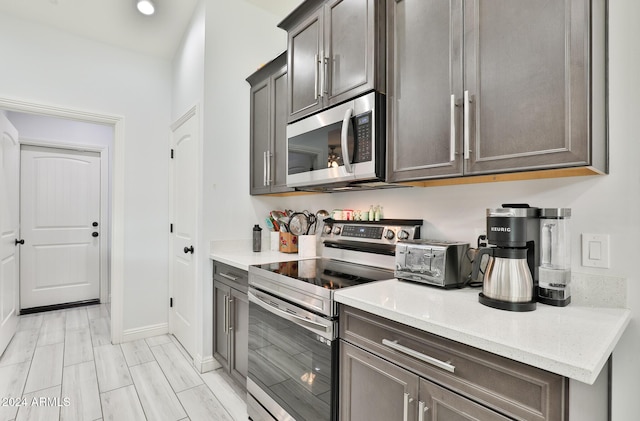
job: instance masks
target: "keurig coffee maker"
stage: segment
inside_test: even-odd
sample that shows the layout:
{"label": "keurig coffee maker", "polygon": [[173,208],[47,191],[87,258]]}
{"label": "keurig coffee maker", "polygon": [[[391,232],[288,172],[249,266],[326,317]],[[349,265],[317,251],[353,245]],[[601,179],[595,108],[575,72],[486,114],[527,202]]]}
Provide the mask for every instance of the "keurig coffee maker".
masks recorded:
{"label": "keurig coffee maker", "polygon": [[539,209],[523,204],[503,204],[501,209],[487,209],[487,240],[492,247],[480,249],[474,259],[473,278],[477,279],[483,255],[489,255],[489,260],[484,270],[483,283],[483,290],[479,295],[479,302],[483,304],[494,308],[511,311],[531,311],[536,309],[536,290],[538,277],[540,225],[539,221]]}

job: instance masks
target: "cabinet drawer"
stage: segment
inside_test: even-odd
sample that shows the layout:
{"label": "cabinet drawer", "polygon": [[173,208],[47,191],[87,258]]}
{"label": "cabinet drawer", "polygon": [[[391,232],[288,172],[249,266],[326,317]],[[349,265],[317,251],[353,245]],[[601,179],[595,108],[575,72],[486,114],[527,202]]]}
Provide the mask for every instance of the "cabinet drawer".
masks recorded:
{"label": "cabinet drawer", "polygon": [[425,378],[517,420],[567,420],[565,404],[568,387],[567,380],[561,376],[502,357],[410,327],[350,307],[340,306],[340,338],[383,357]]}
{"label": "cabinet drawer", "polygon": [[229,286],[239,290],[247,294],[248,286],[248,272],[226,264],[217,261],[213,261],[213,278],[217,281],[219,281]]}

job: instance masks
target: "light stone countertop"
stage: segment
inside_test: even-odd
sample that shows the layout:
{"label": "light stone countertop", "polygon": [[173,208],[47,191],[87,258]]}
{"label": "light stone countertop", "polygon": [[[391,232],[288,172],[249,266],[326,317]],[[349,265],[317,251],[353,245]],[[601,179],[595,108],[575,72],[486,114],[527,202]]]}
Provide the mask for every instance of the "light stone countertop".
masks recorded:
{"label": "light stone countertop", "polygon": [[255,265],[287,261],[300,259],[300,256],[296,253],[284,253],[269,250],[269,242],[263,238],[261,252],[252,252],[252,240],[211,241],[210,246],[210,259],[218,261],[246,271],[248,271],[248,266]]}
{"label": "light stone countertop", "polygon": [[[576,287],[573,303],[563,309],[538,303],[536,311],[522,313],[499,310],[484,306],[478,302],[479,289],[446,290],[412,282],[395,280],[374,282],[337,291],[334,296],[337,301],[397,322],[570,378],[588,384],[593,384],[616,345],[630,320],[630,311],[620,307],[621,302],[610,303],[603,299],[595,308],[592,300],[582,296],[588,292],[599,291],[600,280],[573,278]],[[279,262],[299,259],[299,254],[268,251],[269,245],[263,238],[262,252],[252,253],[251,240],[223,241],[211,241],[210,258],[246,271],[250,265]],[[624,282],[613,280],[617,290],[625,289]],[[608,289],[611,289],[612,280],[607,278]],[[584,304],[589,301],[592,307]]]}
{"label": "light stone countertop", "polygon": [[395,280],[375,282],[336,291],[334,297],[339,302],[394,321],[567,377],[588,384],[593,384],[613,350],[630,320],[630,310],[622,308],[589,307],[572,304],[563,308],[539,304],[533,312],[512,312],[494,309],[478,303],[478,289],[445,290],[421,284]]}

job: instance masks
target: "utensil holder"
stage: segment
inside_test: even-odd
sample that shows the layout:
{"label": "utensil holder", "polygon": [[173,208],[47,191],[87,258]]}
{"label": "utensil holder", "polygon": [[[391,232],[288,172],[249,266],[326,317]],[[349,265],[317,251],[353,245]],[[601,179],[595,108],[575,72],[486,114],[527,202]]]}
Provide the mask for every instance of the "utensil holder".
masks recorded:
{"label": "utensil holder", "polygon": [[277,231],[273,232],[270,232],[270,250],[273,251],[278,251],[280,242],[279,238],[279,234],[281,234]]}
{"label": "utensil holder", "polygon": [[298,253],[298,236],[292,234],[288,232],[280,232],[279,237],[279,251],[285,253]]}
{"label": "utensil holder", "polygon": [[302,235],[298,237],[298,253],[300,257],[316,257],[316,241],[317,239],[315,235]]}

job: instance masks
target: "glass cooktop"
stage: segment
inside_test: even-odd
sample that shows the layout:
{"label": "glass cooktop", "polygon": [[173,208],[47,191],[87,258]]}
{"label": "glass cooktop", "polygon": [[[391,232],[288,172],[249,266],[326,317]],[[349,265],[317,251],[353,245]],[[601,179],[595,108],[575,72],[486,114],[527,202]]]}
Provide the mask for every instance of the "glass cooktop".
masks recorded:
{"label": "glass cooktop", "polygon": [[256,267],[264,270],[303,282],[330,290],[334,290],[347,287],[363,284],[368,282],[392,279],[395,277],[393,270],[351,263],[333,259],[321,258],[317,259],[306,259],[258,265]]}

